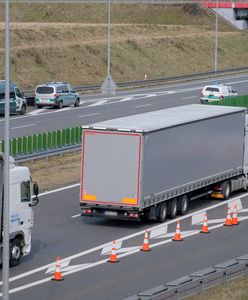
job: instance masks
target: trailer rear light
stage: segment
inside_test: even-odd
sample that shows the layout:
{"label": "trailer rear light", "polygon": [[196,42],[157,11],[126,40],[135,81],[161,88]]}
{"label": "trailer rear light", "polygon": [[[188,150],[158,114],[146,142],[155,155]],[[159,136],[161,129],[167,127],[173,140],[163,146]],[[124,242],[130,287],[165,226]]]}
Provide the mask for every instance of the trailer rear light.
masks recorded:
{"label": "trailer rear light", "polygon": [[222,186],[217,186],[213,187],[214,192],[215,191],[219,191],[218,192],[223,190]]}
{"label": "trailer rear light", "polygon": [[131,212],[133,213],[129,213],[129,217],[134,218],[138,218],[138,216],[139,218],[138,213]]}
{"label": "trailer rear light", "polygon": [[92,209],[84,209],[82,210],[83,214],[92,214]]}

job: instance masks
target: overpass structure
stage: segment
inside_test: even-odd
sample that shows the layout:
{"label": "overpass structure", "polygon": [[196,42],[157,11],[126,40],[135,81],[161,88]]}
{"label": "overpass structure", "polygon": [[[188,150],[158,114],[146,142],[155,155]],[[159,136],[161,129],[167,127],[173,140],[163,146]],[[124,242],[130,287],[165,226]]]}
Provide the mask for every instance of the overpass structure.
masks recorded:
{"label": "overpass structure", "polygon": [[223,18],[228,22],[237,28],[241,30],[247,30],[248,28],[248,2],[246,1],[203,1],[201,4],[210,9]]}

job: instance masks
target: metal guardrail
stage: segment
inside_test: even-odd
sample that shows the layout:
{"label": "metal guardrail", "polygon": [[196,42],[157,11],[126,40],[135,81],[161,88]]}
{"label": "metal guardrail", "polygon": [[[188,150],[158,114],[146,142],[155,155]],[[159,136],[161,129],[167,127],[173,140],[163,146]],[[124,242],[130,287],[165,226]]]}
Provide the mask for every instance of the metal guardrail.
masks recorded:
{"label": "metal guardrail", "polygon": [[[248,66],[245,67],[233,68],[232,68],[216,71],[201,72],[197,73],[168,77],[162,77],[153,79],[141,80],[134,81],[118,82],[116,84],[118,89],[119,88],[130,88],[140,86],[144,86],[156,85],[178,81],[183,81],[195,79],[205,77],[210,77],[223,76],[228,74],[232,74],[244,72],[248,72]],[[75,85],[74,89],[79,92],[88,91],[97,91],[101,89],[101,84],[92,84],[94,85],[76,86]],[[34,94],[34,90],[26,90],[28,91],[24,91],[25,95],[29,95]]]}
{"label": "metal guardrail", "polygon": [[189,296],[202,293],[206,290],[212,287],[222,284],[226,287],[227,282],[239,277],[244,276],[248,281],[248,254],[216,265],[193,273],[187,276],[184,276],[172,281],[144,291],[130,297],[123,299],[124,300],[148,300],[182,299]]}

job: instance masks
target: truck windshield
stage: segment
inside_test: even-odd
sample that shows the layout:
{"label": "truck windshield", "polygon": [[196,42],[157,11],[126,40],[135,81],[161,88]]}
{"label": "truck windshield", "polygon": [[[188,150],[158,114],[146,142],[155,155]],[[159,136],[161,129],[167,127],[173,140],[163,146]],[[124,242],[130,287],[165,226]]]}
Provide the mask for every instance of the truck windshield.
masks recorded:
{"label": "truck windshield", "polygon": [[44,86],[42,87],[37,87],[36,92],[38,94],[50,94],[54,93],[54,91],[53,87],[50,87]]}

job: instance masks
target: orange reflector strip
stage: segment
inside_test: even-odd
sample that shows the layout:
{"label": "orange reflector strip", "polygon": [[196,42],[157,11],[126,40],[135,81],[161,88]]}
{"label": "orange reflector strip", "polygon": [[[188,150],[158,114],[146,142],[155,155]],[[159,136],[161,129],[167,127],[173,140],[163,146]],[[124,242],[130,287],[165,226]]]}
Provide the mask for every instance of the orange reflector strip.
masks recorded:
{"label": "orange reflector strip", "polygon": [[82,196],[82,200],[85,200],[96,201],[96,195],[84,194]]}
{"label": "orange reflector strip", "polygon": [[224,195],[219,193],[211,193],[210,197],[211,195],[211,198],[224,199]]}
{"label": "orange reflector strip", "polygon": [[137,204],[137,199],[135,198],[122,198],[122,202],[121,200],[122,203],[131,204]]}

